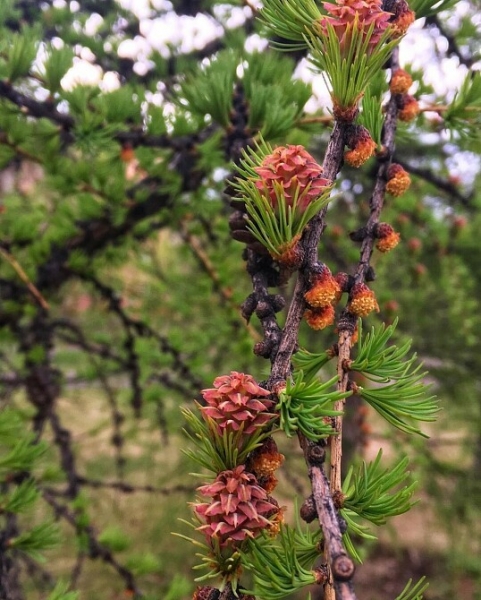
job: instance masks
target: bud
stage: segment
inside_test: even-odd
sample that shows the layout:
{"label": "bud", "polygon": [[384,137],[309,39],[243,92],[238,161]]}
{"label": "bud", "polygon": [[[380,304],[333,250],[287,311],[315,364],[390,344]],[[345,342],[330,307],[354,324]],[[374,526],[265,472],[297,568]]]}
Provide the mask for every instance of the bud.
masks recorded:
{"label": "bud", "polygon": [[409,175],[402,166],[396,163],[390,165],[387,171],[387,178],[386,191],[393,196],[398,197],[404,194],[410,186],[411,180]]}
{"label": "bud", "polygon": [[300,145],[289,145],[276,148],[271,154],[265,157],[260,166],[255,169],[260,178],[254,181],[256,187],[269,198],[273,208],[277,208],[277,197],[279,188],[283,193],[287,206],[292,206],[297,194],[298,199],[297,208],[300,212],[304,212],[309,204],[320,196],[331,186],[332,182],[322,176],[323,169],[307,151]]}
{"label": "bud", "polygon": [[399,110],[397,115],[400,121],[409,122],[415,119],[419,115],[420,111],[419,102],[412,96],[407,94],[403,94],[400,98],[398,102],[398,106]]}
{"label": "bud", "polygon": [[341,288],[329,269],[326,265],[322,265],[320,272],[313,274],[311,278],[312,286],[309,291],[305,293],[304,297],[306,301],[311,307],[320,308],[331,305],[341,293]]}
{"label": "bud", "polygon": [[422,242],[419,238],[413,237],[415,238],[410,238],[407,243],[408,248],[410,252],[414,254],[421,250],[422,246]]}
{"label": "bud", "polygon": [[393,38],[397,38],[403,36],[415,19],[415,13],[410,9],[406,0],[398,0],[394,6],[394,18],[390,21],[391,29],[391,34]]}
{"label": "bud", "polygon": [[297,235],[293,239],[278,247],[275,252],[270,252],[273,259],[288,269],[296,269],[300,267],[304,258],[304,251],[299,242],[301,235]]}
{"label": "bud", "polygon": [[220,591],[216,588],[209,586],[199,586],[195,591],[192,600],[218,600],[220,596]]}
{"label": "bud", "polygon": [[315,330],[321,330],[333,324],[335,317],[335,311],[332,305],[329,305],[322,308],[317,308],[307,309],[304,314],[304,318],[310,327]]}
{"label": "bud", "polygon": [[391,225],[387,223],[380,223],[375,227],[374,234],[377,239],[378,237],[378,242],[376,243],[376,247],[379,251],[384,253],[388,252],[393,249],[397,246],[400,240],[400,234],[394,231]]}
{"label": "bud", "polygon": [[255,449],[249,458],[249,468],[258,476],[262,476],[269,475],[276,471],[283,463],[285,459],[284,455],[280,454],[276,443],[273,438],[269,437],[260,447]]}
{"label": "bud", "polygon": [[361,317],[365,317],[373,311],[379,312],[379,307],[374,293],[365,283],[356,283],[351,290],[350,300],[347,306],[347,310],[354,315]]}
{"label": "bud", "polygon": [[345,152],[344,157],[345,161],[351,166],[357,168],[366,162],[374,153],[377,147],[368,130],[364,126],[356,125],[351,127],[346,139],[347,144],[351,150]]}
{"label": "bud", "polygon": [[406,94],[411,86],[413,82],[411,75],[403,69],[397,69],[392,75],[390,83],[390,90],[392,94]]}

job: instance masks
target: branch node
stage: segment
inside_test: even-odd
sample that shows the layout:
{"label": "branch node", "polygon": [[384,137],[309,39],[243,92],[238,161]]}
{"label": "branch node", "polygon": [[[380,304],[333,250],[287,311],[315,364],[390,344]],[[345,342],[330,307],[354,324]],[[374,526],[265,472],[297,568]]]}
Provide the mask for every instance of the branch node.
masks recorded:
{"label": "branch node", "polygon": [[313,466],[320,466],[325,462],[326,454],[325,448],[317,444],[315,445],[311,445],[308,447],[306,457],[309,464]]}
{"label": "branch node", "polygon": [[355,567],[354,563],[352,559],[346,555],[341,554],[335,557],[332,562],[331,567],[334,579],[341,582],[349,581],[353,576],[355,571]]}
{"label": "branch node", "polygon": [[300,516],[306,523],[310,523],[318,517],[313,496],[312,495],[305,499],[300,509]]}

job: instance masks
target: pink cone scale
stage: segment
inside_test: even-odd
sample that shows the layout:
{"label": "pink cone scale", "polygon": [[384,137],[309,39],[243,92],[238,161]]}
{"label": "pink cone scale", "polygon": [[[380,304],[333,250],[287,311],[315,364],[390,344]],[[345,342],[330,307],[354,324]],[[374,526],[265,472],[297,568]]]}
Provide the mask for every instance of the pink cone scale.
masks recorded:
{"label": "pink cone scale", "polygon": [[370,52],[379,43],[385,31],[389,26],[389,19],[393,16],[382,9],[382,0],[338,0],[335,4],[327,2],[322,3],[328,14],[319,20],[319,27],[322,32],[326,33],[326,25],[329,24],[333,27],[340,42],[341,51],[348,50],[351,40],[352,30],[354,26],[366,34],[373,23],[375,25],[369,43]]}
{"label": "pink cone scale", "polygon": [[323,194],[327,188],[331,186],[332,182],[322,176],[323,169],[307,151],[300,145],[289,145],[276,148],[271,154],[265,157],[260,166],[255,169],[260,178],[254,182],[257,189],[269,199],[273,208],[277,208],[277,198],[276,187],[280,187],[284,195],[287,206],[292,206],[297,193],[298,197],[297,210],[303,213],[309,204]]}
{"label": "pink cone scale", "polygon": [[254,537],[260,530],[270,528],[272,524],[269,518],[279,513],[279,508],[273,499],[269,498],[265,490],[259,486],[254,475],[245,471],[245,465],[240,465],[234,469],[221,472],[217,477],[214,482],[198,488],[198,492],[203,496],[211,498],[210,503],[199,503],[193,505],[194,511],[203,523],[198,529],[203,532],[209,542],[215,537],[220,546],[235,545],[249,537]]}
{"label": "pink cone scale", "polygon": [[201,392],[207,404],[201,407],[201,411],[216,422],[220,431],[238,431],[243,425],[243,433],[248,435],[253,433],[258,427],[262,427],[275,416],[267,411],[274,405],[273,401],[267,398],[270,394],[268,390],[261,388],[250,375],[233,371],[228,375],[217,377],[214,382],[214,388],[205,389]]}

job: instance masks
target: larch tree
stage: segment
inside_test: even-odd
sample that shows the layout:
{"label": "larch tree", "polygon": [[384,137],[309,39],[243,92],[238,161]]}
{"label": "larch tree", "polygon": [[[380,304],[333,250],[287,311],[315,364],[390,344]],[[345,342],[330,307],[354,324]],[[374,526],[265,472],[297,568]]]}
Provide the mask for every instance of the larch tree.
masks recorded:
{"label": "larch tree", "polygon": [[[274,600],[306,596],[342,600],[366,597],[356,589],[356,566],[368,563],[377,527],[410,510],[419,497],[444,520],[452,553],[445,563],[454,575],[464,571],[479,584],[479,512],[481,460],[481,404],[479,400],[479,258],[481,121],[480,22],[475,2],[447,0],[266,0],[262,3],[173,2],[57,1],[3,0],[0,9],[0,344],[0,600],[48,596],[50,600],[125,594],[131,597],[208,600]],[[400,581],[392,600],[431,598],[426,579]],[[133,540],[123,533],[124,519],[135,521],[140,494],[155,499]],[[114,521],[96,516],[103,493],[125,510]],[[112,576],[89,589],[93,562],[104,565]],[[457,452],[438,452],[450,438]],[[145,549],[150,530],[157,541]]]}

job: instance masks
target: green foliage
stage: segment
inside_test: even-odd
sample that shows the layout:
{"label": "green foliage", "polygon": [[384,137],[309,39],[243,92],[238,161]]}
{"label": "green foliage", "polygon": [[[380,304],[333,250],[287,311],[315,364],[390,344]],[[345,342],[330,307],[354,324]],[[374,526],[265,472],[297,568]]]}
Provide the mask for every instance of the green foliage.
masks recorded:
{"label": "green foliage", "polygon": [[317,375],[320,370],[331,360],[334,358],[335,354],[333,352],[325,351],[317,354],[301,348],[293,357],[293,363],[297,370],[302,371],[306,379],[310,380]]}
{"label": "green foliage", "polygon": [[131,541],[126,533],[120,528],[116,526],[112,526],[105,529],[99,534],[98,539],[101,543],[110,549],[115,552],[120,552],[125,550],[131,545]]}
{"label": "green foliage", "polygon": [[48,595],[48,600],[78,600],[78,592],[68,591],[68,584],[61,581],[59,581],[52,592]]}
{"label": "green foliage", "polygon": [[44,81],[46,87],[52,95],[61,91],[61,81],[64,76],[72,64],[74,53],[70,47],[66,46],[59,48],[51,46],[47,52],[47,56],[44,63],[43,68],[44,73],[41,75]]}
{"label": "green foliage", "polygon": [[381,464],[382,450],[380,450],[375,460],[367,465],[364,461],[357,472],[351,467],[343,483],[343,492],[345,496],[343,506],[365,519],[377,525],[385,524],[387,518],[401,514],[408,511],[412,505],[410,501],[417,483],[412,483],[395,492],[393,491],[410,476],[406,469],[408,462],[407,456],[391,469],[382,470]]}
{"label": "green foliage", "polygon": [[455,97],[444,113],[444,124],[450,131],[453,136],[461,135],[470,138],[479,138],[479,128],[481,124],[481,74],[474,72],[467,75]]}
{"label": "green foliage", "polygon": [[299,80],[292,80],[293,70],[293,61],[287,58],[281,57],[272,52],[262,53],[254,53],[248,57],[247,64],[242,81],[248,105],[248,124],[255,131],[259,131],[264,139],[274,139],[287,135],[296,125],[306,103],[312,95],[312,87]]}
{"label": "green foliage", "polygon": [[333,403],[349,396],[352,393],[331,391],[337,380],[337,376],[323,383],[315,378],[306,380],[302,371],[297,371],[292,378],[287,380],[285,389],[278,393],[279,401],[276,407],[280,415],[280,427],[288,437],[292,437],[298,430],[309,439],[316,441],[334,433],[329,417],[342,414],[332,409]]}
{"label": "green foliage", "polygon": [[356,106],[371,81],[376,77],[392,51],[400,40],[389,40],[389,30],[386,31],[373,49],[368,48],[374,32],[374,22],[368,31],[364,32],[359,28],[352,26],[349,47],[342,51],[339,39],[332,25],[327,22],[326,29],[326,34],[321,36],[310,32],[306,39],[312,55],[312,62],[320,71],[324,73],[330,85],[332,98],[335,106],[342,110]]}
{"label": "green foliage", "polygon": [[[265,600],[279,600],[315,582],[315,575],[308,565],[312,565],[318,554],[318,548],[319,538],[306,529],[294,528],[282,524],[279,533],[274,539],[264,532],[256,538],[248,541],[247,550],[243,555],[243,565],[253,574],[253,589],[247,592]],[[310,548],[310,552],[306,554],[306,548]]]}
{"label": "green foliage", "polygon": [[[200,583],[214,579],[222,581],[220,586],[222,590],[229,581],[235,589],[237,585],[237,580],[241,563],[241,554],[237,551],[233,551],[232,548],[221,549],[217,537],[211,537],[212,545],[184,535],[175,532],[173,535],[188,541],[201,550],[195,554],[202,561],[192,568],[197,571],[208,571],[194,580]],[[197,523],[186,521],[182,519],[180,520],[191,528],[196,528]]]}
{"label": "green foliage", "polygon": [[239,63],[239,57],[233,51],[224,51],[219,54],[209,65],[192,76],[188,76],[182,85],[181,92],[183,97],[187,100],[189,109],[200,117],[210,114],[214,121],[223,126],[227,126],[229,122],[229,115],[232,104],[232,95],[236,69]]}
{"label": "green foliage", "polygon": [[372,138],[377,144],[379,150],[381,145],[381,136],[384,119],[382,107],[382,101],[381,94],[377,95],[373,94],[369,85],[365,91],[362,100],[362,110],[359,115],[358,119],[358,123],[364,126],[369,132]]}
{"label": "green foliage", "polygon": [[18,514],[27,511],[36,501],[40,497],[34,480],[28,479],[13,489],[11,493],[5,495],[0,501],[0,513],[13,513]]}
{"label": "green foliage", "polygon": [[126,563],[129,569],[131,569],[134,574],[138,575],[142,575],[159,572],[161,569],[161,562],[158,557],[151,553],[143,553],[139,554],[131,555]]}
{"label": "green foliage", "polygon": [[365,539],[375,539],[368,529],[357,520],[356,516],[368,521],[376,525],[383,525],[388,518],[407,512],[413,505],[411,499],[416,486],[415,482],[398,489],[401,484],[410,476],[406,469],[408,462],[407,458],[403,459],[391,469],[382,470],[381,464],[382,450],[380,450],[375,460],[367,465],[364,461],[356,473],[352,465],[342,485],[344,495],[343,506],[340,512],[345,519],[349,529],[344,535],[346,545],[353,556],[360,561],[360,557],[349,534],[353,533]]}
{"label": "green foliage", "polygon": [[444,10],[447,10],[451,8],[456,4],[457,0],[410,0],[409,3],[410,8],[416,13],[416,17],[417,19],[430,16],[435,15]]}
{"label": "green foliage", "polygon": [[401,593],[395,600],[422,600],[423,596],[423,593],[427,588],[430,584],[425,582],[425,577],[422,577],[417,583],[413,585],[411,579],[410,579]]}
{"label": "green foliage", "polygon": [[396,327],[396,322],[387,328],[383,325],[363,337],[361,324],[359,327],[359,349],[358,356],[350,365],[350,369],[362,372],[365,376],[378,384],[384,384],[372,388],[358,387],[357,391],[373,408],[393,426],[407,433],[415,433],[427,437],[419,428],[409,422],[409,420],[431,422],[436,419],[436,413],[440,410],[434,396],[426,396],[427,387],[423,381],[426,373],[420,372],[421,365],[416,366],[416,354],[404,361],[404,358],[410,349],[412,343],[408,342],[399,347],[387,345]]}
{"label": "green foliage", "polygon": [[270,435],[270,431],[265,431],[258,429],[252,434],[248,436],[244,434],[242,426],[238,431],[220,432],[215,421],[207,417],[201,419],[192,411],[185,408],[182,412],[189,425],[189,430],[185,430],[186,435],[196,445],[196,450],[185,450],[185,454],[194,461],[206,469],[215,473],[232,469],[246,461],[247,457],[255,448],[259,447],[264,439]]}
{"label": "green foliage", "polygon": [[265,0],[261,14],[262,22],[274,35],[291,41],[295,43],[278,42],[273,45],[282,49],[303,49],[307,47],[306,37],[306,31],[311,31],[316,21],[321,18],[322,14],[317,4],[312,0],[303,0],[299,2],[288,0],[284,2],[281,0]]}
{"label": "green foliage", "polygon": [[43,551],[55,547],[60,542],[58,526],[52,523],[43,523],[35,526],[30,530],[21,534],[14,538],[10,539],[9,546],[14,549],[21,551],[30,556],[38,561],[45,561],[41,553]]}
{"label": "green foliage", "polygon": [[4,63],[0,67],[2,75],[11,83],[15,82],[28,74],[31,66],[36,56],[37,52],[38,38],[37,40],[38,31],[34,28],[24,27],[20,33],[12,35],[10,39],[4,40],[4,47],[3,51],[5,55]]}

